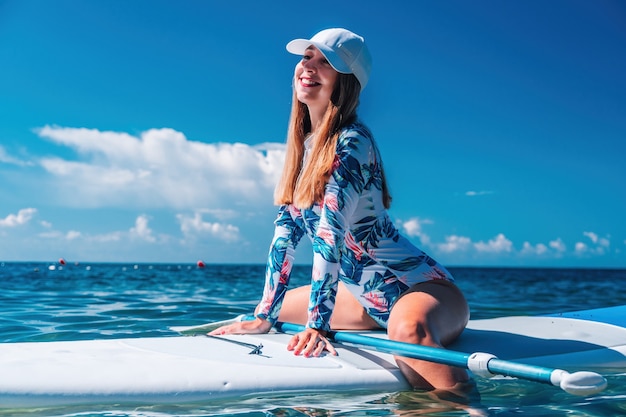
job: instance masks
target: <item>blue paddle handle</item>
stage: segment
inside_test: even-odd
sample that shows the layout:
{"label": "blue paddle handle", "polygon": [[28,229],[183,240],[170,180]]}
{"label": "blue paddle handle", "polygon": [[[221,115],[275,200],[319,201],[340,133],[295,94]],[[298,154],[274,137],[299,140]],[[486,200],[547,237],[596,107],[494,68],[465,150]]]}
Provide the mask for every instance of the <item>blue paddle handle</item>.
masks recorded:
{"label": "blue paddle handle", "polygon": [[[328,336],[336,342],[357,345],[361,347],[395,355],[401,356],[469,369],[474,373],[480,376],[487,377],[497,375],[503,375],[558,386],[570,393],[577,395],[586,395],[600,391],[606,387],[606,380],[600,375],[589,372],[581,372],[570,374],[563,370],[519,363],[499,359],[492,355],[484,353],[475,353],[471,354],[444,349],[407,343],[363,335],[357,333],[336,331],[329,331]],[[281,332],[296,333],[304,330],[305,326],[291,323],[277,322],[274,327]]]}
{"label": "blue paddle handle", "polygon": [[[381,352],[453,366],[474,370],[478,368],[472,367],[472,360],[482,361],[484,357],[474,353],[467,353],[438,348],[407,343],[344,332],[332,332],[328,335],[338,342],[356,344],[371,347]],[[552,384],[551,379],[554,369],[550,368],[513,362],[499,359],[491,355],[487,355],[484,367],[487,372],[482,372],[482,376],[492,376],[496,374],[501,375],[521,378],[538,382]]]}

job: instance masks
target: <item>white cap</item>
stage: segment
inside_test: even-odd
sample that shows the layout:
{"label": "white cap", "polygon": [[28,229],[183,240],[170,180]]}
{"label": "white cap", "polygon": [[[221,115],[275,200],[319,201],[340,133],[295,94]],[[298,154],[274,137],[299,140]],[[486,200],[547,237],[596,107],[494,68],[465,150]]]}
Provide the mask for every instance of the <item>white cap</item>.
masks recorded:
{"label": "white cap", "polygon": [[298,55],[303,55],[307,48],[312,45],[319,49],[336,71],[340,73],[349,74],[354,74],[358,80],[361,86],[362,91],[365,87],[369,78],[372,60],[368,49],[365,43],[364,38],[348,30],[339,28],[333,28],[320,31],[309,40],[303,39],[295,39],[288,43],[286,47],[289,52]]}

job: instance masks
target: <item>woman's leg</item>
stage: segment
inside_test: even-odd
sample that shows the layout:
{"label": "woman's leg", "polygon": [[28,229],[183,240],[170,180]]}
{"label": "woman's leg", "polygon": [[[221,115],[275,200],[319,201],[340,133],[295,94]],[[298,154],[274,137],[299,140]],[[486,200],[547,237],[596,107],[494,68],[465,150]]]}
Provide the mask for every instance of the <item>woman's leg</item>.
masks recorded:
{"label": "woman's leg", "polygon": [[[420,283],[413,286],[400,297],[392,307],[388,324],[388,334],[390,339],[410,343],[442,348],[458,337],[466,326],[469,318],[469,310],[466,300],[461,292],[453,283],[438,280]],[[469,381],[467,372],[463,369],[426,361],[396,356],[396,362],[409,382],[416,388],[429,390],[443,388],[450,388],[461,382]]]}
{"label": "woman's leg", "polygon": [[[338,288],[334,311],[331,320],[331,327],[336,330],[360,330],[379,329],[380,327],[366,312],[362,306],[341,281]],[[290,290],[286,294],[279,316],[280,321],[302,324],[306,323],[311,286],[307,285]]]}

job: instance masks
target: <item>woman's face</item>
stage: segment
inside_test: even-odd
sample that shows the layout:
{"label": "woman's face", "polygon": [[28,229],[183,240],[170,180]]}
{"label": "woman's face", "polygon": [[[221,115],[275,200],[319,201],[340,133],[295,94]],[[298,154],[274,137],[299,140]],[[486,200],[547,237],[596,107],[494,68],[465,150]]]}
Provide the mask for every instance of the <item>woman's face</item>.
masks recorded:
{"label": "woman's face", "polygon": [[338,77],[338,73],[330,64],[322,53],[316,47],[312,46],[305,51],[301,61],[295,66],[295,79],[294,81],[296,94],[299,101],[305,104],[310,108],[319,108],[325,110],[330,100]]}

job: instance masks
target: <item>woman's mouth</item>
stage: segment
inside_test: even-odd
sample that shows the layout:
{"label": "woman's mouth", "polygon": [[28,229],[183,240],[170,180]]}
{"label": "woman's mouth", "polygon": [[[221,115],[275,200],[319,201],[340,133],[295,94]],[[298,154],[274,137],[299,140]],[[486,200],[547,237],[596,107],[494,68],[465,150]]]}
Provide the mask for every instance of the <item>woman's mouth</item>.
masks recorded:
{"label": "woman's mouth", "polygon": [[311,87],[320,85],[321,84],[308,78],[301,78],[300,80],[302,85],[306,87]]}

